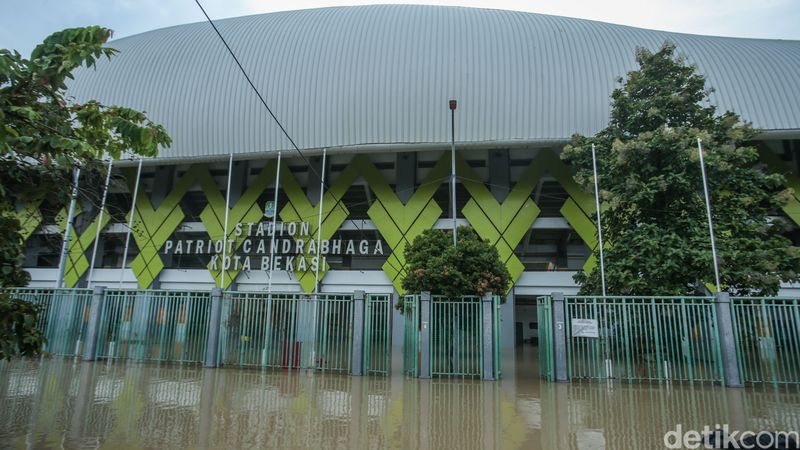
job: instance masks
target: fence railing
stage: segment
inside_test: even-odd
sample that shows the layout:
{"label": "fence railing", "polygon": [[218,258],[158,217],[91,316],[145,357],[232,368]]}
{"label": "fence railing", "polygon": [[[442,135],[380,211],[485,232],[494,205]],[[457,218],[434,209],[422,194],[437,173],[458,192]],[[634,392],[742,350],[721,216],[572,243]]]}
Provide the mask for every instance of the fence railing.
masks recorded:
{"label": "fence railing", "polygon": [[[353,373],[388,375],[390,371],[390,354],[392,297],[388,294],[371,294],[363,296],[363,302],[354,302],[354,294],[325,294],[238,292],[147,290],[103,289],[99,294],[87,289],[8,289],[14,297],[43,305],[37,325],[48,339],[44,351],[57,355],[80,356],[102,359],[207,364],[209,339],[215,342],[213,364],[268,368],[308,368],[324,371],[351,372],[354,359],[362,370]],[[98,309],[95,345],[84,350],[84,342],[95,299]],[[353,356],[355,336],[363,340],[358,359]],[[364,314],[359,330],[355,329],[354,314]],[[216,300],[219,313],[212,325],[212,306]],[[211,328],[219,331],[218,336],[210,335]]]}
{"label": "fence railing", "polygon": [[419,311],[419,296],[413,295],[404,296],[403,308],[404,322],[404,345],[403,349],[404,353],[404,373],[416,378],[419,374],[420,355],[419,350],[420,320]]}
{"label": "fence railing", "polygon": [[[566,378],[572,380],[594,380],[611,379],[652,382],[724,383],[732,379],[745,384],[766,383],[780,384],[800,382],[800,303],[799,299],[729,297],[725,294],[724,300],[712,297],[592,297],[570,296],[563,297],[565,312],[563,317],[565,342]],[[555,376],[555,361],[558,357],[555,322],[552,296],[537,299],[537,312],[539,327],[539,369],[542,377],[551,381]],[[725,338],[724,321],[732,328],[733,338]],[[726,365],[723,355],[726,351],[733,365]]]}
{"label": "fence railing", "polygon": [[800,304],[796,298],[747,298],[740,297],[731,299],[737,357],[742,381],[746,383],[772,383],[777,384],[800,383]]}
{"label": "fence railing", "polygon": [[92,290],[86,289],[21,288],[7,290],[13,293],[15,297],[42,306],[42,312],[37,319],[37,326],[42,332],[47,340],[43,350],[48,353],[63,356],[76,356],[82,353],[83,347],[91,306]]}
{"label": "fence railing", "polygon": [[[405,330],[404,367],[406,373],[413,376],[436,377],[473,377],[491,379],[497,379],[500,375],[499,315],[499,296],[491,296],[489,300],[475,296],[467,296],[459,298],[449,298],[442,296],[430,296],[427,300],[418,295],[404,297]],[[421,367],[427,367],[422,372]]]}
{"label": "fence railing", "polygon": [[208,292],[155,290],[107,290],[104,297],[97,348],[95,357],[100,358],[160,362],[202,363],[206,348],[209,323],[211,296]]}
{"label": "fence railing", "polygon": [[365,299],[364,346],[363,362],[365,374],[372,374],[389,375],[391,362],[392,305],[392,294],[367,294]]}

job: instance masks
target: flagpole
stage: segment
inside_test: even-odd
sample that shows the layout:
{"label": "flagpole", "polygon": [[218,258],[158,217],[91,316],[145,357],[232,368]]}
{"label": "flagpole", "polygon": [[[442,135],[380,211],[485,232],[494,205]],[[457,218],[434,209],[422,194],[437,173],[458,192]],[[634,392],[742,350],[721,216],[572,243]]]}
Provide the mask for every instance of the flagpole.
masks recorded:
{"label": "flagpole", "polygon": [[273,205],[272,232],[270,250],[270,264],[269,269],[268,292],[271,293],[274,262],[274,255],[275,239],[278,210],[278,192],[280,184],[281,151],[278,152],[277,161],[274,197]]}
{"label": "flagpole", "polygon": [[67,220],[60,258],[58,276],[56,282],[56,288],[62,288],[64,283],[64,278],[67,256],[69,249],[69,244],[71,237],[74,219],[74,215],[78,193],[80,172],[80,168],[76,167],[73,172],[73,189],[68,212]]}
{"label": "flagpole", "polygon": [[592,151],[593,168],[594,178],[594,189],[597,218],[597,223],[600,257],[600,268],[602,291],[602,295],[606,297],[606,285],[604,265],[604,254],[602,230],[601,214],[599,194],[599,185],[595,146],[593,143],[591,147]]}
{"label": "flagpole", "polygon": [[231,181],[231,177],[233,158],[233,153],[230,153],[228,169],[228,175],[226,191],[225,209],[223,229],[223,248],[221,270],[222,270],[220,286],[224,291],[225,288],[225,281],[226,267],[225,267],[228,244],[228,225],[230,201]]}
{"label": "flagpole", "polygon": [[319,199],[319,211],[317,237],[317,263],[315,273],[315,293],[319,293],[319,269],[321,265],[320,253],[322,218],[323,211],[324,189],[326,170],[326,149],[323,149],[322,170]]}
{"label": "flagpole", "polygon": [[697,137],[697,143],[698,147],[704,193],[710,238],[712,250],[712,256],[715,276],[715,280],[717,292],[721,292],[721,286],[719,272],[718,262],[713,225],[711,208],[704,162],[703,152],[701,139]]}
{"label": "flagpole", "polygon": [[454,247],[457,246],[457,217],[456,194],[456,168],[455,145],[455,127],[454,123],[455,117],[455,111],[457,107],[457,100],[449,100],[449,107],[451,111],[451,189],[452,216],[453,228],[453,241]]}
{"label": "flagpole", "polygon": [[132,200],[132,204],[124,248],[120,271],[119,288],[122,288],[124,273],[129,247],[130,239],[136,208],[136,203],[137,201],[143,160],[140,158],[139,160],[133,196]]}
{"label": "flagpole", "polygon": [[93,276],[96,259],[97,251],[99,243],[105,207],[106,205],[107,196],[112,170],[113,164],[113,160],[109,160],[108,168],[100,208],[96,233],[89,270],[87,288],[91,288],[93,283]]}

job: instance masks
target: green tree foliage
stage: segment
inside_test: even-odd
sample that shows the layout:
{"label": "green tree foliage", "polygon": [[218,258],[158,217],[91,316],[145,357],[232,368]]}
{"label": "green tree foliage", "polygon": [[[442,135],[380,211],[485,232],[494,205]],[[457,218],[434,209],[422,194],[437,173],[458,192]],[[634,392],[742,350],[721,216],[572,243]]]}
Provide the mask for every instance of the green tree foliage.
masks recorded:
{"label": "green tree foliage", "polygon": [[[73,78],[73,72],[82,67],[93,68],[98,58],[111,58],[117,50],[103,46],[112,35],[111,30],[97,26],[62,30],[47,37],[26,59],[16,51],[0,49],[0,286],[25,286],[30,276],[22,269],[23,253],[20,225],[15,213],[17,207],[44,199],[57,204],[65,204],[72,189],[72,169],[79,166],[87,176],[99,169],[98,160],[105,155],[116,159],[125,152],[146,156],[156,156],[159,146],[168,147],[172,141],[163,127],[150,121],[143,113],[121,106],[107,106],[93,100],[80,103],[67,96],[67,81]],[[16,352],[26,355],[39,353],[43,337],[34,327],[39,308],[4,294],[0,298],[0,315],[3,321],[0,327],[0,357],[8,357]]]}
{"label": "green tree foliage", "polygon": [[[781,234],[787,230],[785,221],[768,219],[787,199],[783,176],[767,173],[759,167],[757,150],[748,144],[756,132],[731,111],[717,116],[715,107],[710,104],[704,78],[675,53],[675,46],[667,43],[656,53],[640,48],[635,55],[640,68],[628,73],[623,85],[614,91],[610,124],[593,137],[574,136],[571,144],[565,148],[562,158],[578,167],[577,180],[588,190],[593,190],[591,144],[596,144],[601,193],[604,205],[603,220],[607,286],[610,294],[664,295],[692,294],[714,281],[712,259],[696,140],[703,142],[720,268],[722,288],[734,294],[775,295],[781,281],[798,281],[800,269],[800,250]],[[580,273],[575,277],[585,295],[600,293],[599,268],[590,273]]]}
{"label": "green tree foliage", "polygon": [[25,301],[11,298],[5,293],[0,293],[0,359],[10,359],[14,356],[36,356],[40,354],[42,346],[45,340],[42,331],[37,328],[36,324],[38,315],[41,311],[41,306]]}
{"label": "green tree foliage", "polygon": [[120,106],[107,106],[93,100],[79,103],[67,96],[67,84],[74,71],[82,66],[92,68],[98,59],[112,57],[117,50],[103,46],[112,34],[111,30],[97,26],[62,30],[51,35],[35,48],[29,58],[25,58],[16,51],[0,50],[0,286],[18,286],[26,284],[28,276],[22,269],[22,249],[18,222],[13,213],[20,204],[46,198],[57,203],[66,203],[72,184],[70,173],[75,166],[83,166],[84,173],[97,168],[97,162],[104,154],[117,159],[124,152],[155,157],[159,146],[170,146],[171,140],[163,127],[148,120],[143,113]]}
{"label": "green tree foliage", "polygon": [[483,240],[470,227],[458,227],[458,245],[453,247],[452,231],[432,229],[427,230],[415,238],[412,244],[405,248],[405,257],[407,262],[408,274],[402,285],[407,291],[416,293],[424,291],[453,298],[468,295],[482,295],[488,292],[503,294],[508,288],[511,277],[505,265],[500,259],[496,248]]}

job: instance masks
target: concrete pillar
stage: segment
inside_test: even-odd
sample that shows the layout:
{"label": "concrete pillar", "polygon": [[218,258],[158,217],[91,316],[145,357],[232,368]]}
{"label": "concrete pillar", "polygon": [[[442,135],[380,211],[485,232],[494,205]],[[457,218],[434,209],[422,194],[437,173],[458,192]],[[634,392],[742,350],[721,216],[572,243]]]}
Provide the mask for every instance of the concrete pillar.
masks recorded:
{"label": "concrete pillar", "polygon": [[495,149],[489,151],[488,157],[489,181],[491,185],[490,189],[497,200],[502,203],[510,192],[510,158],[508,149]]}
{"label": "concrete pillar", "polygon": [[403,358],[405,335],[405,318],[402,312],[395,308],[400,299],[399,293],[395,290],[393,290],[392,299],[393,297],[391,316],[391,366],[392,372],[395,367],[399,367],[402,372],[404,359]]}
{"label": "concrete pillar", "polygon": [[419,336],[420,365],[419,370],[419,378],[431,378],[430,355],[430,333],[431,293],[426,291],[421,293],[420,298],[421,328]]}
{"label": "concrete pillar", "polygon": [[89,319],[84,346],[83,361],[94,361],[96,357],[96,353],[97,341],[99,333],[104,299],[105,287],[96,285],[93,289],[93,294]]}
{"label": "concrete pillar", "polygon": [[395,169],[396,177],[396,183],[395,188],[398,199],[405,204],[409,201],[415,190],[416,184],[416,170],[417,154],[413,152],[399,153],[396,156],[396,164]]}
{"label": "concrete pillar", "polygon": [[558,382],[569,382],[567,356],[566,316],[565,303],[565,298],[563,292],[554,292],[551,296],[553,303],[553,318],[555,373],[555,380]]}
{"label": "concrete pillar", "polygon": [[492,293],[486,293],[483,297],[481,302],[482,310],[482,353],[483,357],[482,366],[483,380],[491,381],[495,380],[494,371],[494,322],[493,318],[494,314],[494,303]]}
{"label": "concrete pillar", "polygon": [[212,289],[211,298],[211,309],[208,334],[207,337],[207,345],[204,366],[209,368],[218,367],[219,335],[221,323],[222,303],[222,288],[216,287]]}
{"label": "concrete pillar", "polygon": [[354,376],[360,376],[364,374],[363,365],[364,334],[365,293],[363,290],[355,290],[353,298],[353,305],[354,309],[353,320],[353,338],[351,360],[351,374]]}
{"label": "concrete pillar", "polygon": [[735,336],[733,330],[733,321],[730,298],[728,293],[722,292],[715,295],[715,303],[716,315],[718,324],[717,328],[720,347],[722,355],[724,379],[727,387],[743,387],[740,376],[736,352]]}

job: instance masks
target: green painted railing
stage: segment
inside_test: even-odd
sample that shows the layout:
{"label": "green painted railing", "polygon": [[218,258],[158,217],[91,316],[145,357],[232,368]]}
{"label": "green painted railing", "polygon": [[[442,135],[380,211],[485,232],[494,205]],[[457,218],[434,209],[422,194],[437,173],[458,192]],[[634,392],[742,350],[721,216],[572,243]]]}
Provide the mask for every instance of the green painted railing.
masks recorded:
{"label": "green painted railing", "polygon": [[753,298],[731,297],[731,301],[737,356],[741,378],[744,383],[771,383],[775,384],[800,383],[800,304],[796,298]]}
{"label": "green painted railing", "polygon": [[91,307],[92,291],[88,289],[19,288],[6,289],[13,297],[37,304],[42,305],[42,312],[39,316],[37,326],[43,333],[47,341],[43,349],[47,353],[64,356],[77,356],[83,353],[83,345]]}
{"label": "green painted railing", "polygon": [[483,355],[481,301],[480,297],[471,296],[455,299],[451,299],[441,296],[432,296],[431,303],[430,334],[430,358],[431,376],[460,377],[482,376],[482,353]]}
{"label": "green painted railing", "polygon": [[124,359],[138,361],[193,363],[202,363],[205,353],[209,323],[211,299],[210,292],[193,291],[143,290],[106,290],[101,318],[96,357],[108,359]]}
{"label": "green painted railing", "polygon": [[[428,358],[431,377],[483,377],[483,300],[476,296],[467,296],[453,299],[442,296],[432,296],[430,301],[429,338]],[[420,346],[420,319],[422,302],[419,295],[409,295],[404,297],[405,332],[404,351],[404,372],[414,377],[419,376],[420,359],[422,354]],[[493,375],[496,380],[500,376],[499,309],[499,296],[493,296],[492,303],[491,331],[492,335],[492,361]]]}
{"label": "green painted railing", "polygon": [[390,369],[392,294],[367,294],[365,300],[363,361],[365,374],[377,374],[388,376]]}
{"label": "green painted railing", "polygon": [[419,351],[419,337],[420,327],[419,318],[419,296],[415,295],[406,295],[404,298],[403,308],[404,320],[404,345],[403,349],[404,357],[404,373],[416,378],[419,374],[419,360],[420,356]]}
{"label": "green painted railing", "polygon": [[327,294],[240,292],[226,292],[223,297],[223,309],[220,342],[221,363],[227,365],[280,368],[313,368],[324,371],[350,371],[351,363],[353,324],[353,294]]}
{"label": "green painted railing", "polygon": [[538,351],[538,357],[540,377],[552,382],[555,377],[553,347],[553,334],[552,311],[552,306],[550,297],[537,297]]}

